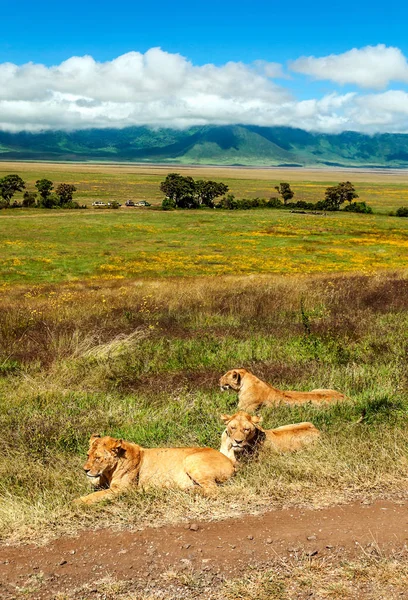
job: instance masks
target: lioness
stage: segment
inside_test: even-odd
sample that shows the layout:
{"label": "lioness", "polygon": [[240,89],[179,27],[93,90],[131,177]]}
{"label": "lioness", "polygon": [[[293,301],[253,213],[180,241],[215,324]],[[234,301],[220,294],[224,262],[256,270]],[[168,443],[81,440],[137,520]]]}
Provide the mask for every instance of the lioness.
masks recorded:
{"label": "lioness", "polygon": [[79,498],[77,502],[91,504],[110,497],[123,491],[133,485],[165,487],[175,486],[184,489],[190,489],[196,485],[201,487],[204,493],[210,493],[218,486],[215,484],[224,482],[232,476],[235,470],[231,461],[218,451],[210,448],[191,447],[183,448],[162,448],[146,449],[136,444],[113,438],[109,436],[101,437],[95,434],[90,439],[88,458],[84,466],[87,477],[91,480],[94,486],[106,488]]}
{"label": "lioness", "polygon": [[333,403],[344,400],[345,396],[341,393],[334,390],[326,389],[316,389],[309,392],[289,391],[282,391],[261,380],[244,368],[238,368],[229,371],[222,376],[219,382],[222,391],[231,389],[238,392],[238,409],[252,412],[263,406],[277,406],[281,404],[286,404],[297,405],[307,403],[320,404],[329,403]]}
{"label": "lioness", "polygon": [[226,428],[222,435],[220,452],[227,456],[235,465],[237,462],[237,458],[245,454],[249,454],[253,453],[262,446],[268,447],[281,452],[288,452],[297,450],[317,439],[320,435],[319,431],[311,422],[305,422],[282,426],[274,429],[264,430],[260,425],[261,417],[251,415],[243,411],[240,411],[233,415],[221,415],[221,419],[226,423]]}

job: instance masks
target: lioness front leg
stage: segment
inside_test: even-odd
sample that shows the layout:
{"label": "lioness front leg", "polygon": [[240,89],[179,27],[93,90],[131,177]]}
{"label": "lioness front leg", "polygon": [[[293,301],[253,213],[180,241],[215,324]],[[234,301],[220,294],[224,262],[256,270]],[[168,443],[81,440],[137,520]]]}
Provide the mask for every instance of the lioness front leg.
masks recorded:
{"label": "lioness front leg", "polygon": [[210,481],[204,482],[206,481],[198,483],[199,487],[200,485],[200,490],[203,495],[209,497],[215,496],[218,492],[218,486],[216,482],[214,481]]}
{"label": "lioness front leg", "polygon": [[234,465],[236,465],[237,461],[235,455],[232,444],[228,437],[227,431],[224,431],[222,435],[221,442],[220,452],[225,456],[231,460]]}
{"label": "lioness front leg", "polygon": [[111,488],[94,492],[85,496],[80,497],[73,502],[76,504],[85,504],[90,505],[104,500],[109,499],[117,495],[122,492],[124,488],[117,487],[113,488]]}

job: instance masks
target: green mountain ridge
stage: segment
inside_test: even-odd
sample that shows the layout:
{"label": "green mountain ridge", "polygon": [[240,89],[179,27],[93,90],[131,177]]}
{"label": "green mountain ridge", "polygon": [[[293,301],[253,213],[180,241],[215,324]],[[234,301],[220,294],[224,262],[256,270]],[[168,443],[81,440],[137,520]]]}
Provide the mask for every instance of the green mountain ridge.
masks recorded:
{"label": "green mountain ridge", "polygon": [[399,168],[408,167],[408,134],[376,134],[371,136],[354,132],[344,132],[340,134],[313,133],[289,127],[265,127],[241,125],[223,126],[211,126],[207,125],[183,130],[165,128],[153,129],[146,127],[130,127],[123,129],[94,129],[69,132],[57,131],[38,133],[16,133],[0,132],[0,160],[104,161],[222,165],[267,166],[305,166],[374,167]]}

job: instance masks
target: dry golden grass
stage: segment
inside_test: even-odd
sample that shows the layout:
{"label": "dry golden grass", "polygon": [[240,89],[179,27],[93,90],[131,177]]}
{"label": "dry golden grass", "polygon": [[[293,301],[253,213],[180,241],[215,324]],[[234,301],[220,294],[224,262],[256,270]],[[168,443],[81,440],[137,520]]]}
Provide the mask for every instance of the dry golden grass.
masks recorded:
{"label": "dry golden grass", "polygon": [[290,180],[300,182],[314,181],[323,182],[337,179],[341,176],[342,180],[352,179],[356,182],[372,182],[376,183],[394,181],[399,183],[408,184],[408,175],[407,170],[398,169],[388,170],[341,168],[337,169],[327,168],[292,168],[288,167],[258,168],[211,166],[206,167],[177,165],[144,165],[124,163],[62,163],[32,162],[26,161],[22,162],[2,161],[0,165],[0,173],[19,172],[24,173],[36,170],[40,173],[47,172],[53,173],[64,172],[93,173],[148,174],[166,176],[168,172],[175,171],[194,177],[210,178],[214,177],[221,178],[276,180]]}

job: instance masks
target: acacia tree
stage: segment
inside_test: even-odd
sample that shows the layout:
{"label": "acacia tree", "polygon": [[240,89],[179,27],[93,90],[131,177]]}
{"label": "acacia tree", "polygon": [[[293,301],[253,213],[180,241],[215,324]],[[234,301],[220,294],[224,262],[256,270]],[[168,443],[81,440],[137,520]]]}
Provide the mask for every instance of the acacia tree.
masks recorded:
{"label": "acacia tree", "polygon": [[15,174],[10,174],[0,179],[0,195],[8,206],[11,199],[17,191],[23,191],[25,188],[25,183],[19,175]]}
{"label": "acacia tree", "polygon": [[215,198],[225,195],[229,189],[227,185],[221,182],[220,183],[209,180],[200,180],[196,181],[190,176],[185,177],[177,173],[170,173],[160,185],[160,189],[166,196],[162,205],[163,209],[176,208],[197,208],[203,205],[213,208]]}
{"label": "acacia tree", "polygon": [[347,201],[351,204],[352,200],[359,197],[352,183],[348,181],[345,182],[342,182],[335,186],[328,187],[325,192],[324,209],[331,211],[336,211],[340,209],[341,204]]}
{"label": "acacia tree", "polygon": [[70,184],[62,183],[57,186],[55,191],[58,198],[59,203],[61,206],[70,202],[72,202],[73,194],[77,189],[74,185]]}
{"label": "acacia tree", "polygon": [[189,176],[185,177],[177,173],[170,173],[160,185],[160,190],[166,195],[166,199],[171,201],[175,207],[182,208],[192,208],[198,205],[195,197],[196,189],[196,185],[193,178]]}
{"label": "acacia tree", "polygon": [[286,205],[288,201],[292,199],[294,197],[294,193],[290,187],[289,183],[284,182],[279,184],[279,186],[275,186],[275,188],[279,194],[283,199],[285,205]]}
{"label": "acacia tree", "polygon": [[53,182],[50,180],[46,179],[36,180],[35,186],[37,189],[40,195],[42,202],[43,205],[46,206],[52,190],[53,188]]}
{"label": "acacia tree", "polygon": [[196,180],[196,195],[199,205],[205,205],[213,209],[215,197],[224,196],[228,192],[229,188],[227,185],[221,182],[220,183],[209,180]]}

